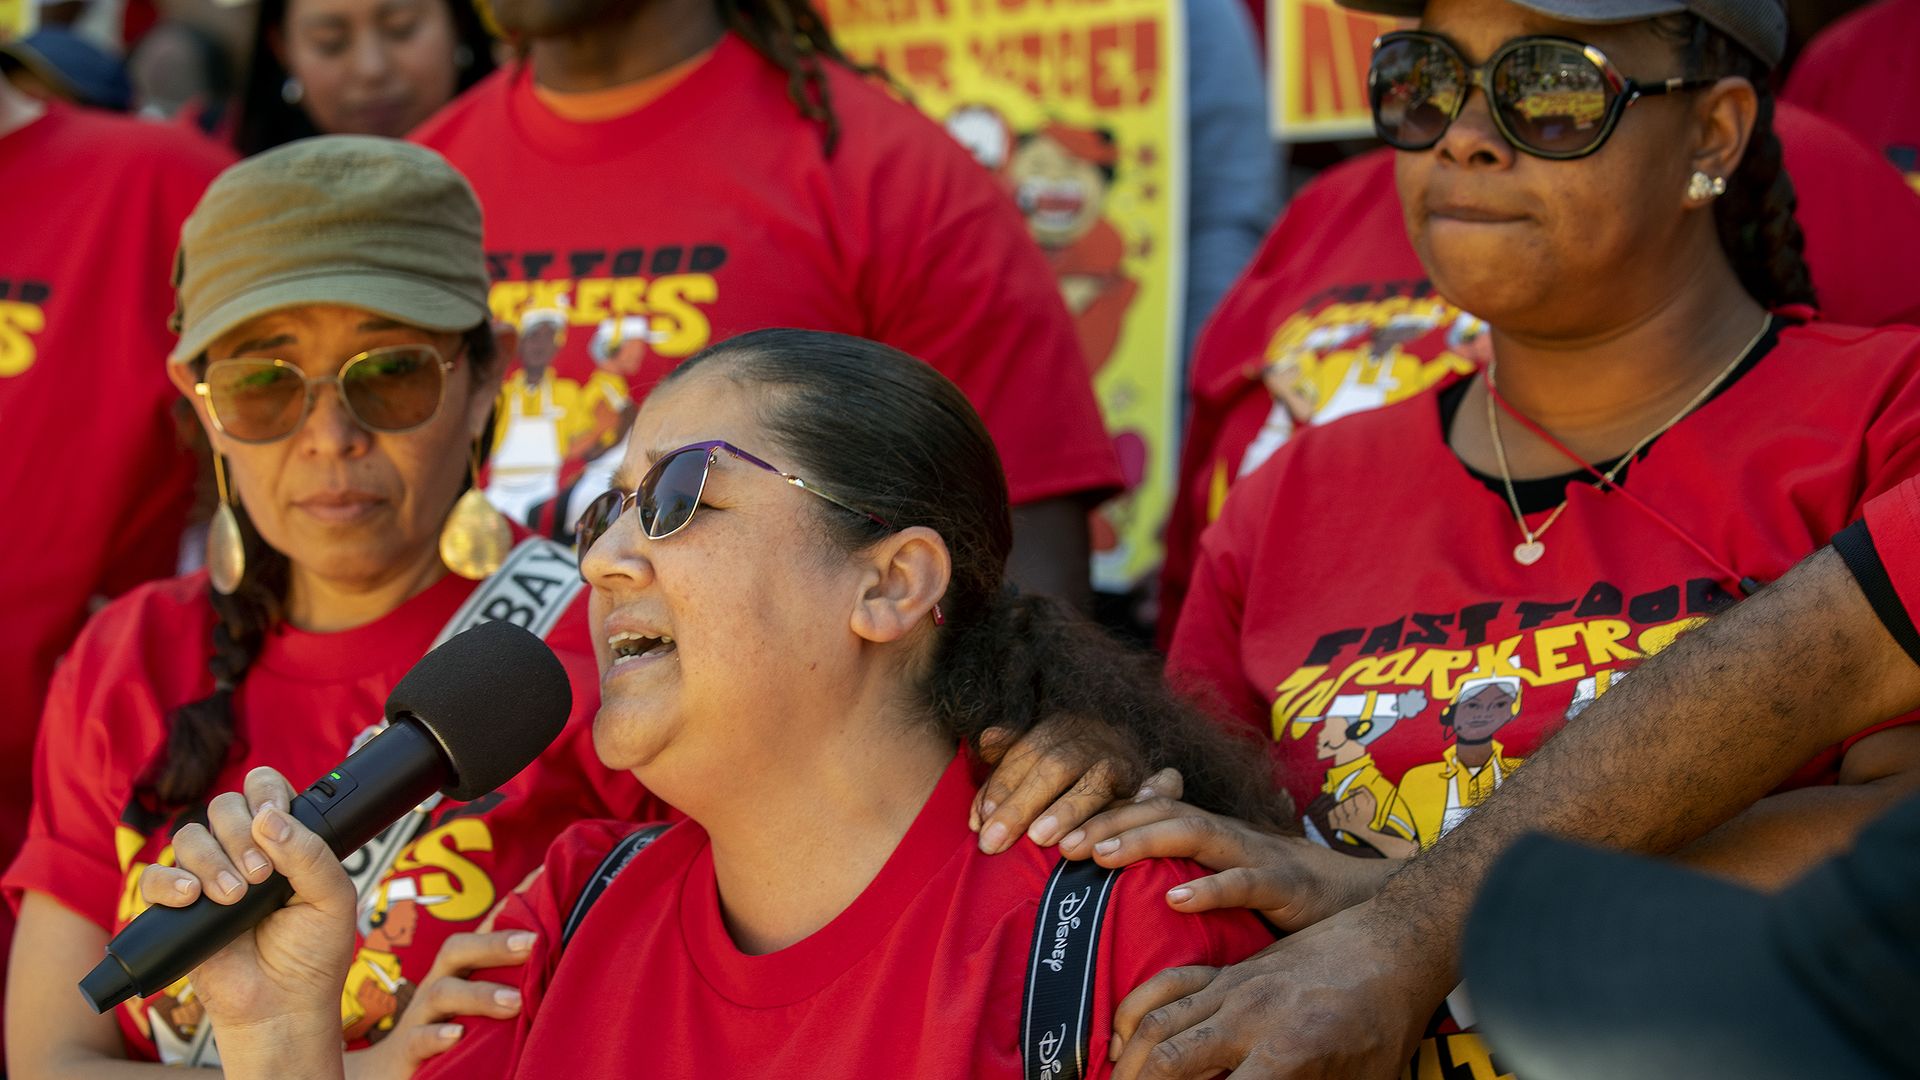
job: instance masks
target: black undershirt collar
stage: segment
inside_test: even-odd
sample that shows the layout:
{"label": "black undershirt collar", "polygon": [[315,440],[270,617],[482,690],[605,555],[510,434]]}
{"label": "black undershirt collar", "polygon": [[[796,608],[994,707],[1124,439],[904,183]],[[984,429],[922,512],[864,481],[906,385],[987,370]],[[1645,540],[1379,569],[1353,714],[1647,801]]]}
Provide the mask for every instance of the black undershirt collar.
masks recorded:
{"label": "black undershirt collar", "polygon": [[[1567,486],[1577,483],[1599,486],[1594,477],[1584,469],[1575,469],[1560,475],[1513,481],[1514,494],[1523,515],[1544,512],[1558,506],[1565,500]],[[1774,314],[1762,335],[1748,355],[1705,401],[1711,401],[1723,394],[1757,365],[1776,346],[1782,327],[1793,324]],[[1451,431],[1471,380],[1462,378],[1437,394],[1443,439],[1450,439]],[[1504,500],[1506,496],[1505,486],[1500,476],[1486,474],[1459,461],[1460,466],[1473,478]],[[1617,457],[1593,463],[1594,468],[1603,474],[1610,470],[1621,460]],[[1632,467],[1630,462],[1619,473],[1615,482],[1624,482]],[[1644,457],[1658,438],[1640,450],[1639,457]]]}

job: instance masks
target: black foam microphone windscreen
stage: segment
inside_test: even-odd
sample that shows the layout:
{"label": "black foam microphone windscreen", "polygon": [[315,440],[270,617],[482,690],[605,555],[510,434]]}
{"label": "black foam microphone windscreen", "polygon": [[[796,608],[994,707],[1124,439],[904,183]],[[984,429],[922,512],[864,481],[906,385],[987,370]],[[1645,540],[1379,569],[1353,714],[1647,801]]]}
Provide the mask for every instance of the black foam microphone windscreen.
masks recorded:
{"label": "black foam microphone windscreen", "polygon": [[[291,801],[288,812],[323,839],[335,855],[343,858],[361,847],[438,789],[449,798],[467,802],[490,792],[532,762],[560,733],[571,710],[571,689],[562,663],[537,636],[507,622],[490,622],[461,633],[427,654],[398,684],[386,702],[387,727]],[[185,908],[150,906],[111,940],[105,958],[79,983],[82,995],[100,1013],[135,995],[151,995],[176,981],[292,898],[292,886],[277,872],[225,907],[202,896]]]}

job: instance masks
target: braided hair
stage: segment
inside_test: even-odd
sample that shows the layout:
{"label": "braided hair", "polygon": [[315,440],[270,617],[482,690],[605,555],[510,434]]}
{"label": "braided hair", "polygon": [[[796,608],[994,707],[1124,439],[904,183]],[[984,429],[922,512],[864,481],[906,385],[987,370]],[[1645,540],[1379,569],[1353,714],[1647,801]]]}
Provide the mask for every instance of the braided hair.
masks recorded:
{"label": "braided hair", "polygon": [[823,62],[831,61],[862,76],[881,79],[896,90],[900,89],[879,66],[858,63],[843,54],[824,21],[809,0],[716,0],[723,23],[788,75],[788,94],[802,116],[821,125],[825,152],[831,157],[839,141],[840,128]]}
{"label": "braided hair", "polygon": [[[233,506],[243,544],[246,568],[233,594],[223,595],[209,585],[208,596],[215,614],[209,663],[215,689],[208,696],[179,706],[169,715],[166,739],[135,782],[134,797],[141,809],[157,815],[198,805],[207,795],[223,770],[230,762],[245,760],[250,749],[237,730],[232,698],[265,644],[269,632],[283,617],[291,566],[288,558],[261,538],[242,504],[236,500]],[[494,360],[495,344],[490,325],[483,322],[462,336],[473,372],[487,371]],[[207,358],[203,355],[192,362],[197,375],[203,373]],[[490,416],[481,438],[489,441],[495,424]]]}
{"label": "braided hair", "polygon": [[1655,30],[1684,47],[1685,69],[1690,76],[1743,77],[1753,84],[1758,98],[1755,122],[1745,154],[1727,182],[1727,192],[1715,202],[1714,213],[1720,243],[1745,289],[1762,305],[1773,310],[1786,305],[1816,305],[1816,295],[1810,270],[1804,258],[1804,235],[1794,213],[1798,199],[1791,179],[1784,167],[1782,146],[1773,124],[1776,102],[1771,69],[1755,54],[1695,15],[1678,15],[1655,20]]}

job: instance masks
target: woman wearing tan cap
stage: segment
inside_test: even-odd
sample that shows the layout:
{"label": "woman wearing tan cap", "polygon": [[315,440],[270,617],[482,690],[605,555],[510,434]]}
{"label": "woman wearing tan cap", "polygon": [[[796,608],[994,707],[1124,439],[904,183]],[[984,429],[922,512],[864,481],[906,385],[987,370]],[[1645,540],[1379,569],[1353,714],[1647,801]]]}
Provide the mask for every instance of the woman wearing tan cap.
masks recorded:
{"label": "woman wearing tan cap", "polygon": [[444,1048],[432,1023],[452,1010],[510,1012],[482,986],[434,979],[458,967],[512,960],[498,937],[464,937],[536,865],[551,838],[575,817],[633,814],[644,798],[634,780],[595,762],[587,722],[599,698],[573,555],[550,542],[514,537],[477,495],[463,496],[500,380],[488,315],[479,205],[464,180],[434,152],[385,139],[328,137],[294,143],[231,168],[213,184],[183,228],[176,266],[178,340],[169,369],[211,441],[222,502],[211,527],[206,571],[141,587],[96,614],[55,675],[40,741],[31,834],[3,882],[22,919],[11,967],[9,1074],[19,1077],[125,1075],[129,1060],[208,1065],[219,1061],[202,1003],[188,981],[97,1018],[65,988],[142,905],[128,887],[146,864],[174,862],[173,834],[258,765],[315,776],[379,723],[387,691],[438,640],[478,620],[509,618],[545,635],[574,675],[575,721],[536,766],[480,804],[424,806],[355,857],[350,868],[358,893],[356,956],[341,1006],[344,1040],[361,1075],[403,1074],[417,1058]]}

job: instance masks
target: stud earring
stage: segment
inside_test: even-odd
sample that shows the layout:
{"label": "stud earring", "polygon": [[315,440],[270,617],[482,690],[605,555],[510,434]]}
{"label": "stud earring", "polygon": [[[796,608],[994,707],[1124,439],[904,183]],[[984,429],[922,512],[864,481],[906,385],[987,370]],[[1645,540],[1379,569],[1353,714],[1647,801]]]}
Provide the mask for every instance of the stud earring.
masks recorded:
{"label": "stud earring", "polygon": [[932,610],[932,616],[936,627],[944,626],[946,621],[943,613],[937,601]]}
{"label": "stud earring", "polygon": [[231,595],[237,590],[245,573],[246,563],[244,545],[224,473],[223,458],[217,449],[212,454],[219,504],[209,524],[206,542],[205,561],[209,571],[210,585],[221,595]]}
{"label": "stud earring", "polygon": [[500,569],[512,544],[512,533],[506,518],[490,503],[479,487],[480,449],[477,439],[470,450],[470,487],[457,501],[445,522],[439,537],[439,552],[443,562],[452,572],[470,580],[482,580]]}
{"label": "stud earring", "polygon": [[304,86],[298,78],[290,75],[284,81],[281,88],[281,96],[284,103],[290,106],[298,105],[304,97]]}
{"label": "stud earring", "polygon": [[1689,199],[1696,202],[1705,202],[1723,195],[1728,187],[1723,177],[1711,176],[1702,171],[1694,171],[1690,177],[1686,192]]}

